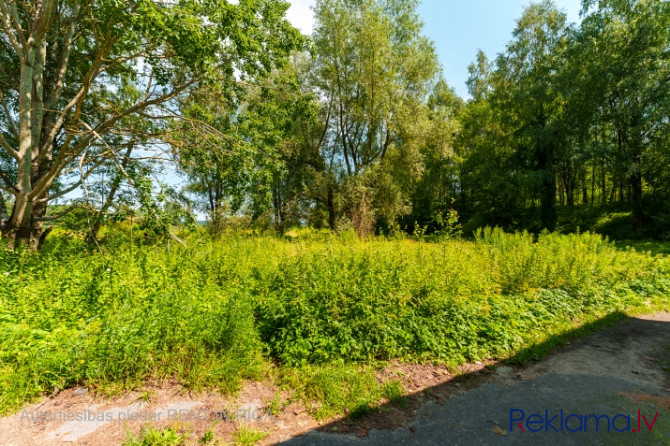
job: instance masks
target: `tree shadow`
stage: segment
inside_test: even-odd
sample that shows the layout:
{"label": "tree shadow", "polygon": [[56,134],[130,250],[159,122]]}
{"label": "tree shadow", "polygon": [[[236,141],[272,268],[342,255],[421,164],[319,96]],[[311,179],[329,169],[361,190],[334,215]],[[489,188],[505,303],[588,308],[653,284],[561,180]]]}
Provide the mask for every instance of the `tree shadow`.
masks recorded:
{"label": "tree shadow", "polygon": [[618,241],[614,241],[613,244],[617,249],[625,251],[632,248],[639,252],[643,252],[648,253],[653,256],[662,255],[670,255],[670,243],[650,240],[622,240]]}

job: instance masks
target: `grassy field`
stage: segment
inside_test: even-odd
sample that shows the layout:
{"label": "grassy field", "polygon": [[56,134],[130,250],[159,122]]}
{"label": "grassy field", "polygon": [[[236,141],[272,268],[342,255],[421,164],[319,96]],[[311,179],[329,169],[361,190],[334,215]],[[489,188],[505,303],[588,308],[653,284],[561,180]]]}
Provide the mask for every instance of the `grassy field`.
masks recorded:
{"label": "grassy field", "polygon": [[93,252],[82,241],[62,233],[53,235],[40,253],[0,251],[0,412],[6,413],[57,388],[86,385],[103,392],[123,391],[138,386],[147,378],[175,378],[192,389],[215,388],[233,393],[244,379],[271,378],[305,402],[320,401],[313,413],[322,419],[344,411],[364,410],[382,398],[394,399],[403,393],[396,382],[378,383],[373,368],[391,359],[440,362],[452,366],[481,358],[503,359],[524,351],[530,356],[542,353],[527,348],[619,311],[638,312],[666,307],[670,290],[670,261],[667,257],[612,244],[595,235],[507,234],[497,230],[483,230],[473,240],[357,239],[349,234],[337,236],[310,231],[283,238],[231,234],[216,242],[202,235],[188,237],[187,247],[132,244],[112,239]]}

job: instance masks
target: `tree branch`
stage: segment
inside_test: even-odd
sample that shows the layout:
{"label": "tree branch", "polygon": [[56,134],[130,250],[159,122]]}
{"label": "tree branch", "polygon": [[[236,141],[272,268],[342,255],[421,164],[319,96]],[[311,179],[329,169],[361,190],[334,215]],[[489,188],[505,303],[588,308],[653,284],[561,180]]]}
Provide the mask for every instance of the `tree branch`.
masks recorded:
{"label": "tree branch", "polygon": [[2,20],[4,31],[7,36],[9,41],[17,55],[22,63],[25,61],[25,54],[21,45],[18,40],[17,35],[13,32],[11,24],[11,20],[10,15],[11,11],[6,8],[6,4],[4,2],[0,2],[0,19]]}
{"label": "tree branch", "polygon": [[[134,181],[127,172],[124,166],[124,164],[119,162],[117,158],[113,158],[123,175],[127,178],[128,182],[134,187],[136,188],[136,185]],[[94,135],[105,145],[111,150],[112,150],[100,135],[96,131],[86,124],[84,123],[85,127],[86,125],[92,133]],[[186,248],[186,245],[183,241],[170,231],[168,229],[168,233],[171,238]],[[85,191],[87,200],[88,202],[88,194],[86,188]],[[155,210],[152,209],[151,212],[156,216]]]}
{"label": "tree branch", "polygon": [[41,199],[35,200],[34,202],[38,203],[51,201],[59,198],[73,191],[82,185],[83,181],[87,178],[101,165],[108,159],[104,158],[97,162],[91,167],[88,169],[82,178],[65,189],[58,192],[57,193]]}
{"label": "tree branch", "polygon": [[58,214],[55,215],[33,218],[34,221],[44,222],[49,221],[53,221],[61,218],[69,213],[75,209],[83,207],[78,204],[72,204],[62,212]]}
{"label": "tree branch", "polygon": [[10,146],[2,134],[0,132],[0,144],[12,157],[18,161],[20,160],[20,154]]}
{"label": "tree branch", "polygon": [[26,50],[27,40],[24,34],[24,30],[22,29],[18,13],[16,9],[16,2],[11,2],[10,5],[10,10],[14,20],[16,24],[16,28],[19,40],[21,44],[24,48],[24,52]]}
{"label": "tree branch", "polygon": [[42,0],[42,5],[39,11],[39,15],[33,25],[32,37],[35,42],[41,42],[49,30],[54,19],[57,7],[57,0]]}
{"label": "tree branch", "polygon": [[16,125],[10,113],[9,108],[1,91],[0,93],[0,102],[2,103],[3,109],[5,112],[6,117],[7,115],[7,120],[9,124],[9,127],[16,139],[19,139],[19,133],[17,129]]}
{"label": "tree branch", "polygon": [[52,91],[45,103],[45,108],[49,109],[54,107],[60,97],[62,91],[64,79],[66,74],[69,61],[69,57],[72,45],[75,30],[76,18],[79,12],[79,4],[77,3],[73,9],[71,21],[59,60],[58,74]]}

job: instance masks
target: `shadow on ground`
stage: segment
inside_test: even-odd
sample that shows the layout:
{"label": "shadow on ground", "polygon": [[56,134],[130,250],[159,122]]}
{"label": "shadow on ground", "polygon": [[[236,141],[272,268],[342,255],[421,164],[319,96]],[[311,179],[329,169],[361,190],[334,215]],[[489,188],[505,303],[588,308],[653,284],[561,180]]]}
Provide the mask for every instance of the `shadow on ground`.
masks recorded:
{"label": "shadow on ground", "polygon": [[[495,364],[381,407],[356,419],[344,418],[282,443],[291,446],[316,445],[479,445],[557,445],[670,444],[670,374],[666,371],[670,365],[670,312],[636,318],[615,314],[588,326],[523,351],[503,364]],[[539,415],[546,423],[525,424],[533,413]],[[600,419],[568,417],[572,415],[608,415]],[[521,418],[520,422],[525,432],[510,418]],[[545,358],[539,359],[554,347],[563,343]],[[540,421],[536,416],[530,421]]]}

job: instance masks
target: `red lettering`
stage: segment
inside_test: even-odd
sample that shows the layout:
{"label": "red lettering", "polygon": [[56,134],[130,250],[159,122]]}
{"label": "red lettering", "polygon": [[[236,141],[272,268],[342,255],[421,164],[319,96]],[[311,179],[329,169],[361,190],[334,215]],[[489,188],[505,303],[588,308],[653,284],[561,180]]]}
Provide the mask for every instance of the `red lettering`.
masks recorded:
{"label": "red lettering", "polygon": [[649,423],[648,423],[645,415],[641,416],[644,418],[645,423],[647,426],[649,431],[651,432],[654,425],[656,421],[658,416],[658,412],[656,412],[654,419],[650,427]]}

